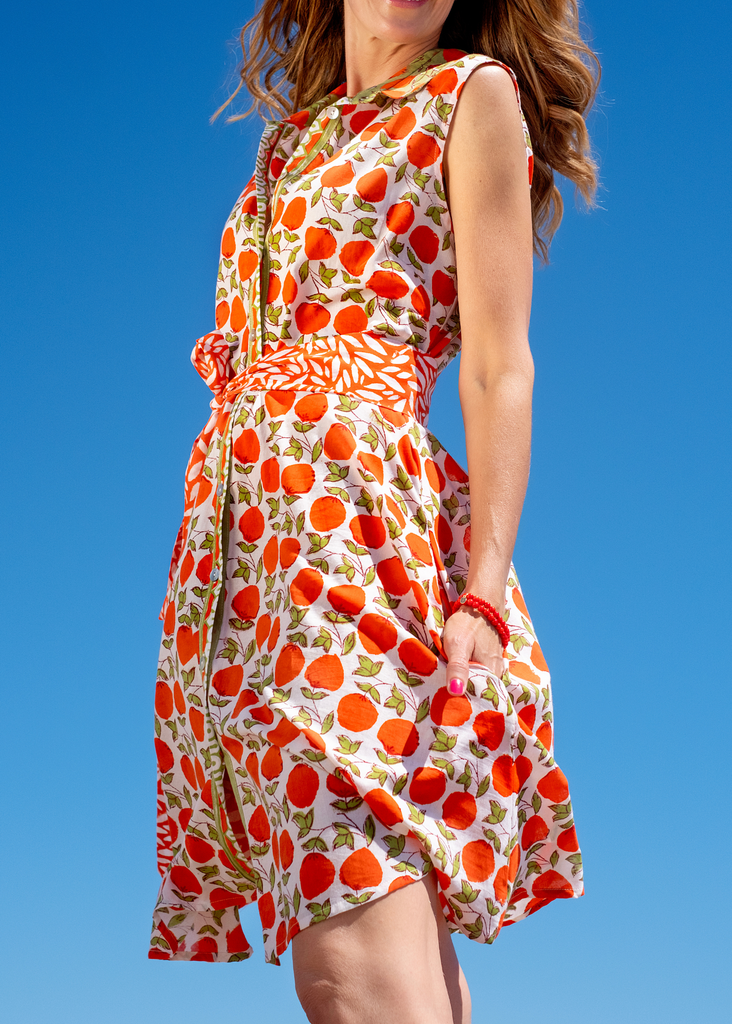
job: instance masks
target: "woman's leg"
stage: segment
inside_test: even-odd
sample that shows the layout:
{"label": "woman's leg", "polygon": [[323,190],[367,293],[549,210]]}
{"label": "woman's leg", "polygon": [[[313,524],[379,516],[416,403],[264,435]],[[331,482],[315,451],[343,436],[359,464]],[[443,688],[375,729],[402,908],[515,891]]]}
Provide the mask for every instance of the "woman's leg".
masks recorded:
{"label": "woman's leg", "polygon": [[440,917],[440,934],[439,938],[442,969],[453,1013],[452,1024],[471,1024],[471,999],[467,981],[458,961],[451,936],[441,911],[438,906]]}
{"label": "woman's leg", "polygon": [[437,897],[434,873],[380,899],[311,926],[296,935],[292,943],[296,992],[311,1024],[390,1024],[470,1024],[470,998]]}

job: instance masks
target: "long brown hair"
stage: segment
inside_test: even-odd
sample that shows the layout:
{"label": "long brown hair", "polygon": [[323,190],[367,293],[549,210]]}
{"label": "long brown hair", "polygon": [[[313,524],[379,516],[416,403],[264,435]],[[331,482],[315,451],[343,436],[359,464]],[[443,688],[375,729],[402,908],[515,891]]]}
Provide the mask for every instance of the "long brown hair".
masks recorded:
{"label": "long brown hair", "polygon": [[[535,251],[546,260],[550,241],[562,219],[563,203],[554,179],[555,170],[573,182],[588,205],[592,204],[597,184],[597,168],[591,154],[585,116],[593,101],[600,78],[600,61],[580,35],[578,0],[456,0],[442,30],[438,46],[485,54],[506,63],[516,73],[534,152],[534,174],[531,192]],[[345,79],[343,0],[263,0],[259,9],[241,31],[243,57],[238,88],[213,117],[220,113],[245,85],[253,101],[247,112],[229,118],[234,121],[258,109],[283,117],[320,99]]]}

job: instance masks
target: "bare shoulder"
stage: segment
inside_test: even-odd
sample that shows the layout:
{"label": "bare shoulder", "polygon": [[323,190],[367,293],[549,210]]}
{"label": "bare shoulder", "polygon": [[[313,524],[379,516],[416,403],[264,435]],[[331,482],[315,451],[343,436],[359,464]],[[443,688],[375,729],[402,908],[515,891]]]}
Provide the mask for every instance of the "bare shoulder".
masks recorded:
{"label": "bare shoulder", "polygon": [[473,72],[464,84],[452,119],[445,152],[446,171],[453,176],[458,169],[469,174],[473,169],[504,166],[507,171],[512,166],[525,177],[525,141],[516,90],[513,79],[503,67],[496,65],[484,65]]}
{"label": "bare shoulder", "polygon": [[[453,227],[462,320],[468,326],[471,322],[470,308],[474,311],[476,325],[498,314],[491,305],[500,296],[518,296],[516,309],[528,309],[532,260],[532,222],[531,197],[524,130],[516,90],[511,75],[501,66],[485,65],[476,69],[467,79],[453,113],[444,156],[443,169],[448,206]],[[477,334],[483,337],[483,327],[475,327]],[[486,280],[491,280],[491,289],[486,288]]]}

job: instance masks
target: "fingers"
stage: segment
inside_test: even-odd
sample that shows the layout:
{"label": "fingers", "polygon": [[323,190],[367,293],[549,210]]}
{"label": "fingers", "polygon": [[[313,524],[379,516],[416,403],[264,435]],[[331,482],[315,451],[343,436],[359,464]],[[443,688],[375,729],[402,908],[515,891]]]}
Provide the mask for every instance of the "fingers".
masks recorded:
{"label": "fingers", "polygon": [[468,676],[468,667],[467,663],[453,661],[448,663],[447,674],[447,688],[449,693],[454,696],[462,696],[465,692]]}
{"label": "fingers", "polygon": [[469,676],[469,663],[474,647],[474,640],[470,628],[458,629],[454,626],[451,630],[446,629],[444,637],[445,652],[448,658],[447,673],[447,692],[454,696],[460,696],[464,694]]}
{"label": "fingers", "polygon": [[494,628],[473,611],[460,609],[449,618],[443,634],[443,644],[448,663],[447,668],[447,689],[452,696],[462,696],[466,691],[471,660],[485,665],[498,676],[503,673],[503,653],[500,639]]}

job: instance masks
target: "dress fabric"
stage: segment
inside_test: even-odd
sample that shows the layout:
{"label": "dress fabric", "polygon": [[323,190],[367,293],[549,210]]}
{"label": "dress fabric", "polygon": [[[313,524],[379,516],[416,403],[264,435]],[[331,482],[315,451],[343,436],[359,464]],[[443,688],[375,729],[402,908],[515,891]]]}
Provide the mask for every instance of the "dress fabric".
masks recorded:
{"label": "dress fabric", "polygon": [[466,586],[470,546],[470,495],[467,475],[426,428],[430,397],[439,373],[460,348],[455,256],[442,175],[442,150],[460,90],[473,70],[496,60],[436,49],[387,82],[348,99],[343,86],[311,107],[265,127],[254,171],[223,232],[216,301],[216,331],[197,341],[192,361],[213,391],[212,416],[194,445],[186,475],[185,513],[172,559],[155,701],[158,774],[158,860],[162,879],[149,956],[162,959],[239,960],[252,954],[239,922],[239,907],[257,901],[267,961],[275,964],[297,931],[435,872],[448,927],[483,942],[554,899],[582,895],[581,862],[566,779],[554,760],[550,678],[512,567],[506,593],[511,640],[502,679],[474,664],[465,696],[448,695],[440,636],[451,605]]}

